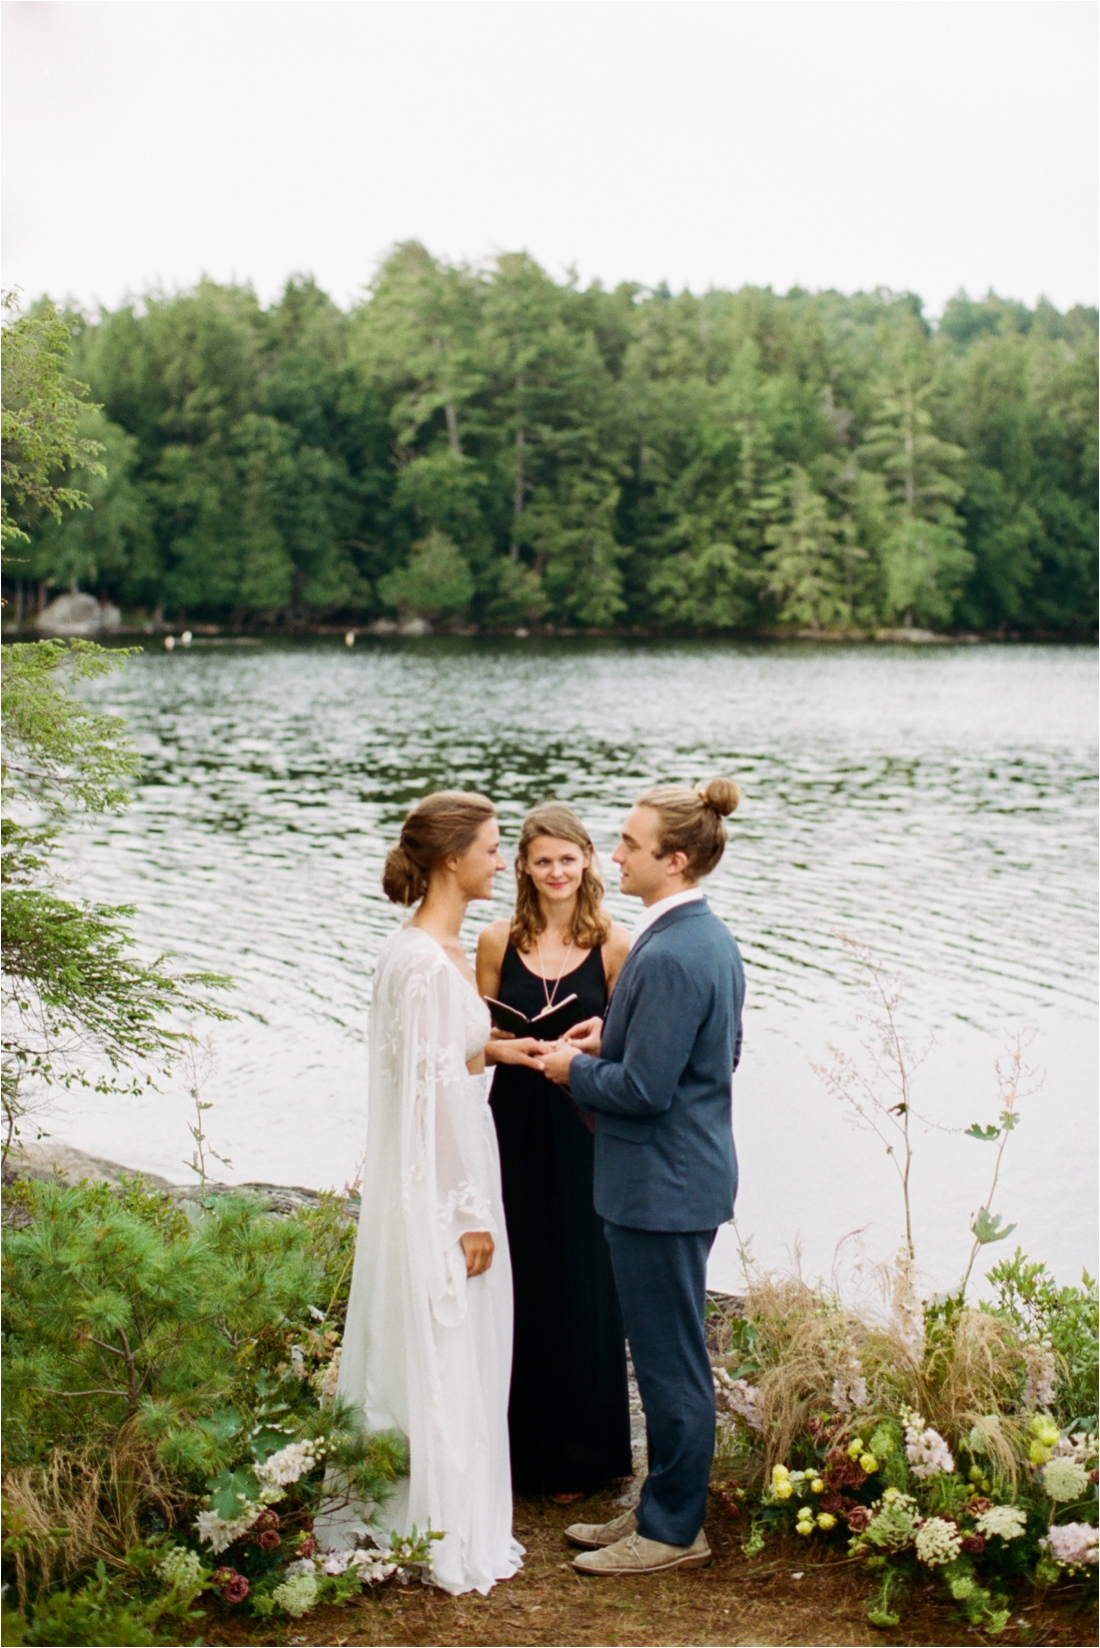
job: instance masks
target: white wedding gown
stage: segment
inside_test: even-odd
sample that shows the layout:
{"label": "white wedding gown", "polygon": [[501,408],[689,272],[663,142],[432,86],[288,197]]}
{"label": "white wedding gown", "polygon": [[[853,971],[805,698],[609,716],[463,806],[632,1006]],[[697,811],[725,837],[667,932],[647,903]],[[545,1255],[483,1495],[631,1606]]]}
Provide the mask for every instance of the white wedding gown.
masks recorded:
{"label": "white wedding gown", "polygon": [[[519,1569],[524,1549],[512,1538],[512,1502],[507,1417],[512,1349],[512,1280],[501,1196],[498,1148],[488,1100],[489,1075],[470,1075],[465,1064],[482,1052],[491,1032],[488,1009],[434,938],[409,925],[389,938],[379,958],[370,1018],[367,1144],[358,1235],[337,1393],[362,1409],[369,1430],[400,1430],[409,1440],[410,1472],[378,1512],[379,1525],[398,1534],[443,1529],[446,1538],[433,1544],[431,1581],[450,1592],[487,1591]],[[348,1548],[374,1507],[354,1506],[318,1518],[315,1533],[323,1549]],[[468,1281],[460,1237],[471,1230],[492,1232],[496,1246],[490,1270]]]}

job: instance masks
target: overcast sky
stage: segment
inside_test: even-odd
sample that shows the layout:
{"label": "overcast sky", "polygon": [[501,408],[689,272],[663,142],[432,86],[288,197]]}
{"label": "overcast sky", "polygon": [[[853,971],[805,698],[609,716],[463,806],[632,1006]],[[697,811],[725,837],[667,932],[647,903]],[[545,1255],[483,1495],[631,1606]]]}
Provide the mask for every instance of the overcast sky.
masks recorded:
{"label": "overcast sky", "polygon": [[12,1],[5,5],[4,284],[108,306],[152,286],[184,287],[203,275],[251,282],[267,300],[293,271],[311,272],[341,303],[355,299],[392,243],[416,237],[439,255],[475,261],[524,247],[557,277],[573,264],[582,278],[692,287],[911,288],[934,314],[958,288],[1066,305],[1097,302],[1097,7],[1089,0],[702,0],[284,0]]}

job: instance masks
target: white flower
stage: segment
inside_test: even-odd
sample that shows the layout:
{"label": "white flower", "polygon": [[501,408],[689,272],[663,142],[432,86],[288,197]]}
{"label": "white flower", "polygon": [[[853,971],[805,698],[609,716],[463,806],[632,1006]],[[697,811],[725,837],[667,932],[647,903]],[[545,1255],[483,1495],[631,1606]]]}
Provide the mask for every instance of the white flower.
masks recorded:
{"label": "white flower", "polygon": [[314,1558],[308,1557],[301,1557],[291,1561],[286,1567],[283,1574],[284,1579],[295,1577],[299,1575],[316,1575],[316,1562]]}
{"label": "white flower", "polygon": [[1068,1567],[1098,1564],[1098,1528],[1089,1524],[1072,1523],[1051,1526],[1043,1543],[1056,1564]]}
{"label": "white flower", "polygon": [[210,1510],[201,1511],[196,1518],[195,1527],[200,1541],[209,1544],[215,1556],[219,1554],[251,1528],[258,1514],[257,1504],[245,1501],[246,1508],[239,1517],[229,1520],[223,1519],[216,1511]]}
{"label": "white flower", "polygon": [[975,1526],[978,1532],[987,1537],[996,1535],[1006,1541],[1022,1536],[1026,1530],[1026,1513],[1012,1506],[1002,1505],[995,1505],[975,1519]]}
{"label": "white flower", "polygon": [[1065,1435],[1051,1448],[1051,1457],[1062,1457],[1072,1459],[1087,1469],[1097,1463],[1097,1437],[1094,1433],[1077,1432],[1073,1436]]}
{"label": "white flower", "polygon": [[1072,1502],[1087,1496],[1089,1485],[1088,1473],[1073,1458],[1059,1457],[1050,1460],[1043,1469],[1042,1478],[1044,1490],[1051,1500],[1062,1502]]}
{"label": "white flower", "polygon": [[893,1324],[898,1337],[914,1363],[919,1364],[924,1351],[925,1335],[923,1306],[914,1284],[912,1262],[902,1249],[895,1266],[892,1305]]}
{"label": "white flower", "polygon": [[272,1591],[272,1600],[294,1618],[299,1618],[306,1614],[316,1605],[318,1594],[318,1582],[314,1574],[298,1574],[286,1580]]}
{"label": "white flower", "polygon": [[309,1307],[309,1313],[316,1321],[325,1321],[325,1313],[317,1307],[311,1305]]}
{"label": "white flower", "polygon": [[866,1383],[859,1369],[859,1364],[857,1359],[853,1367],[845,1374],[834,1379],[831,1390],[831,1404],[834,1410],[841,1413],[864,1408],[867,1403],[868,1395]]}
{"label": "white flower", "polygon": [[1049,1341],[1024,1345],[1023,1350],[1027,1371],[1021,1406],[1026,1412],[1033,1412],[1049,1409],[1054,1400],[1056,1367],[1052,1346]]}
{"label": "white flower", "polygon": [[763,1423],[759,1410],[758,1390],[745,1379],[732,1379],[726,1369],[714,1368],[713,1375],[716,1395],[719,1405],[743,1420],[751,1429],[763,1432]]}
{"label": "white flower", "polygon": [[905,1447],[906,1455],[914,1475],[919,1479],[925,1479],[938,1474],[951,1474],[955,1469],[953,1457],[943,1437],[931,1427],[926,1427],[923,1417],[915,1411],[903,1406],[900,1410],[900,1417],[905,1430]]}
{"label": "white flower", "polygon": [[938,1517],[931,1517],[922,1522],[916,1533],[915,1544],[917,1559],[929,1566],[940,1566],[949,1563],[960,1553],[962,1546],[962,1537],[956,1525]]}
{"label": "white flower", "polygon": [[314,1373],[310,1382],[321,1401],[331,1400],[336,1394],[342,1351],[342,1347],[337,1347],[334,1352],[330,1361]]}
{"label": "white flower", "polygon": [[197,1554],[183,1547],[172,1548],[157,1566],[157,1571],[166,1584],[192,1600],[204,1588],[206,1573]]}
{"label": "white flower", "polygon": [[255,1475],[262,1485],[281,1487],[295,1483],[315,1467],[324,1452],[323,1446],[311,1439],[306,1439],[288,1445],[272,1455],[263,1463],[255,1467]]}

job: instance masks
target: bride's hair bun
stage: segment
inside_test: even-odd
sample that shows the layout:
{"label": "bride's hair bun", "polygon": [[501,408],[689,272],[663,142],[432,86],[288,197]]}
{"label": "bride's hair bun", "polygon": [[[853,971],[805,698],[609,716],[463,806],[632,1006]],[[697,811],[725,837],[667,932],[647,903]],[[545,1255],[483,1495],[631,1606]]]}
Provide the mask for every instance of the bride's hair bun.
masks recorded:
{"label": "bride's hair bun", "polygon": [[735,811],[741,798],[741,793],[737,784],[730,778],[723,776],[716,776],[697,789],[696,793],[706,806],[711,809],[720,817],[727,817]]}
{"label": "bride's hair bun", "polygon": [[399,840],[388,852],[382,876],[383,892],[392,902],[406,906],[418,902],[427,893],[431,869],[438,861],[452,855],[461,856],[472,844],[483,824],[495,815],[493,805],[485,796],[471,792],[438,792],[423,799],[406,817]]}
{"label": "bride's hair bun", "polygon": [[400,840],[388,852],[382,875],[382,885],[385,896],[392,902],[406,906],[418,902],[427,890],[428,878],[426,871],[416,864]]}

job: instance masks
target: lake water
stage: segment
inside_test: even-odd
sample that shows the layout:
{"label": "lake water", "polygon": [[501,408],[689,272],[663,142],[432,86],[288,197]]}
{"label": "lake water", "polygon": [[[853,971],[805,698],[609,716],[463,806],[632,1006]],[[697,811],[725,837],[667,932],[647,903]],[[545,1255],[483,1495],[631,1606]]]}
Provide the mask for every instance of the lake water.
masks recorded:
{"label": "lake water", "polygon": [[[742,1181],[737,1225],[759,1259],[819,1275],[894,1251],[902,1225],[891,1164],[877,1141],[852,1128],[813,1070],[831,1044],[853,1049],[862,998],[841,934],[867,945],[903,979],[903,1012],[915,1040],[934,1039],[916,1079],[914,1106],[939,1127],[915,1130],[914,1198],[920,1264],[938,1287],[952,1282],[966,1261],[969,1216],[984,1202],[992,1153],[957,1130],[997,1114],[994,1062],[1008,1038],[1024,1031],[1044,1078],[1009,1146],[994,1209],[1019,1225],[1009,1245],[985,1250],[992,1261],[1018,1242],[1068,1280],[1094,1257],[1096,1236],[1096,657],[1091,648],[834,646],[602,641],[360,639],[352,650],[337,641],[220,643],[145,652],[95,694],[126,717],[144,760],[132,810],[81,835],[70,854],[74,887],[102,900],[136,903],[141,943],[234,976],[236,1022],[212,1029],[218,1064],[205,1089],[210,1142],[234,1163],[226,1178],[341,1186],[356,1176],[365,1126],[364,1039],[374,957],[398,917],[379,890],[383,854],[411,801],[435,787],[477,787],[498,801],[508,846],[527,807],[552,794],[572,802],[586,820],[608,868],[613,913],[629,924],[639,908],[619,895],[609,856],[623,812],[643,785],[730,772],[745,790],[727,854],[707,893],[742,945],[748,981],[744,1059],[734,1087]],[[80,1147],[182,1181],[189,1148],[187,1097],[180,1082],[140,1101],[70,1096],[52,1131]],[[712,1262],[713,1283],[737,1285],[734,1233],[723,1231]],[[508,875],[493,906],[474,906],[468,933],[508,908]]]}

